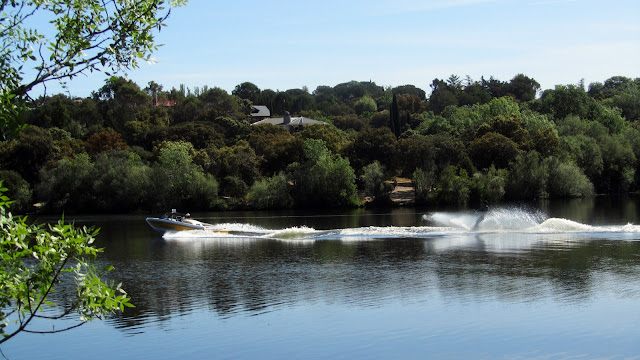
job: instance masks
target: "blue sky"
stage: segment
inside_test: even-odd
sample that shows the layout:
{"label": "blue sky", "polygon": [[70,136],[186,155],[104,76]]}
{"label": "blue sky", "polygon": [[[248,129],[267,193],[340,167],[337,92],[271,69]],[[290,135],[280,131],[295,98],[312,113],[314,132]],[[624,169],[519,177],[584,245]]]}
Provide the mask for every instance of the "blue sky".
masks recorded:
{"label": "blue sky", "polygon": [[[507,81],[520,72],[537,80],[545,90],[559,84],[577,84],[583,77],[587,85],[617,75],[640,78],[640,1],[634,0],[362,0],[314,0],[230,1],[190,0],[186,6],[174,10],[164,29],[157,36],[157,42],[164,44],[154,55],[158,63],[144,65],[125,74],[143,88],[152,79],[167,89],[183,84],[188,87],[219,87],[231,92],[236,85],[249,80],[261,89],[284,90],[306,86],[311,92],[319,85],[333,86],[350,80],[365,81],[371,80],[382,86],[414,85],[428,92],[434,78],[446,79],[452,74],[477,80],[482,76]],[[94,74],[69,82],[69,93],[74,96],[86,96],[104,84],[105,74]],[[61,91],[53,83],[48,86],[48,94]]]}

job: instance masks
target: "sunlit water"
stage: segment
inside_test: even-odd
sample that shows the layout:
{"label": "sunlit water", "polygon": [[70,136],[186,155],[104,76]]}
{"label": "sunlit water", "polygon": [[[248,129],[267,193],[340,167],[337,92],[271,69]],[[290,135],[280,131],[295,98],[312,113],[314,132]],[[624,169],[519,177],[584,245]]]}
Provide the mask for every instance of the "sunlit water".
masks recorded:
{"label": "sunlit water", "polygon": [[106,247],[101,260],[116,266],[111,276],[124,284],[137,308],[102,322],[95,322],[59,335],[19,335],[1,348],[9,359],[127,358],[262,359],[302,358],[312,359],[640,359],[640,226],[634,224],[637,206],[631,200],[614,206],[578,207],[573,203],[560,207],[497,207],[485,213],[470,211],[422,211],[402,209],[391,212],[365,211],[339,214],[259,213],[202,214],[196,218],[216,225],[218,231],[197,231],[161,236],[148,228],[141,217],[84,217],[77,220],[79,224],[94,223],[102,227],[99,246]]}

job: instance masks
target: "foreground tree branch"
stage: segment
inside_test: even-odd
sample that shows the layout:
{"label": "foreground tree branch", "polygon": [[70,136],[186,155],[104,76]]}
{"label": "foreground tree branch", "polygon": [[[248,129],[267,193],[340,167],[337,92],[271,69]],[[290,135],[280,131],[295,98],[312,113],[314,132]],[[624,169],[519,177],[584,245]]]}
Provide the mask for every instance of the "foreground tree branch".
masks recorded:
{"label": "foreground tree branch", "polygon": [[[51,81],[66,82],[81,74],[104,70],[107,75],[139,67],[140,61],[153,62],[151,55],[158,48],[153,35],[165,26],[164,21],[169,17],[172,8],[186,4],[187,0],[140,0],[136,1],[100,0],[18,0],[0,2],[0,99],[0,112],[6,113],[11,110],[6,103],[11,102],[15,107],[29,97],[29,92],[37,86],[44,86]],[[0,129],[5,139],[12,136],[9,130],[16,128],[11,119],[0,118]],[[35,14],[49,20],[48,24],[32,21]],[[55,31],[49,30],[52,25]]]}
{"label": "foreground tree branch", "polygon": [[[133,306],[120,284],[106,283],[101,280],[104,271],[110,271],[112,267],[99,271],[91,263],[102,250],[92,246],[97,231],[86,227],[78,228],[61,220],[55,225],[51,225],[46,228],[39,225],[28,225],[24,218],[12,216],[8,211],[9,203],[0,182],[0,310],[0,345],[21,332],[47,334],[68,331],[96,318],[101,319],[107,315]],[[78,323],[58,329],[46,330],[28,328],[36,318],[54,321],[70,316],[75,313],[79,315]],[[64,306],[58,305],[51,301],[50,295],[54,292],[58,283],[74,281],[76,290],[69,304]],[[59,313],[53,316],[40,314],[46,309]]]}

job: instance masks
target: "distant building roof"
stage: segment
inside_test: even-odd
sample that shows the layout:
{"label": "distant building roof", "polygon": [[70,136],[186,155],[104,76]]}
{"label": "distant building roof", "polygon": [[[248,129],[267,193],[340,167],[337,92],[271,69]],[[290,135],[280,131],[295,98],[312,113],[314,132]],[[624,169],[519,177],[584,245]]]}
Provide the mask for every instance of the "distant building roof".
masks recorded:
{"label": "distant building roof", "polygon": [[258,118],[270,117],[270,110],[266,107],[268,106],[258,105],[253,105],[253,109],[250,116]]}
{"label": "distant building roof", "polygon": [[267,118],[260,121],[254,123],[254,125],[259,124],[263,124],[267,123],[269,124],[285,126],[285,125],[296,126],[303,126],[317,124],[327,124],[323,121],[315,120],[310,118],[302,117],[291,117],[289,123],[285,123],[285,118],[281,117],[279,118]]}
{"label": "distant building roof", "polygon": [[305,126],[317,124],[326,124],[325,122],[304,117],[291,117],[288,112],[285,112],[285,116],[281,118],[266,118],[256,122],[252,125],[261,124],[270,124],[278,126],[284,127],[291,133],[293,133],[304,129]]}

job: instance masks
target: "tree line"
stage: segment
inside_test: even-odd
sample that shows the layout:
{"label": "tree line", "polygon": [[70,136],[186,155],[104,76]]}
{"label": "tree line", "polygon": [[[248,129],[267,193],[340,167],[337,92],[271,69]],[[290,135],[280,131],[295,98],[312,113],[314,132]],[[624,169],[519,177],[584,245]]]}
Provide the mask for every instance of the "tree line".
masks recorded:
{"label": "tree line", "polygon": [[[351,81],[332,86],[318,86],[312,93],[306,88],[281,91],[263,90],[251,82],[239,83],[231,93],[216,87],[166,89],[152,81],[144,88],[124,77],[111,77],[89,97],[80,99],[60,94],[32,100],[20,115],[28,126],[0,143],[0,175],[17,212],[35,212],[34,203],[44,212],[116,212],[157,211],[177,207],[192,211],[245,207],[258,209],[361,206],[365,197],[379,205],[387,205],[392,185],[388,180],[398,176],[413,179],[417,204],[465,204],[471,202],[590,196],[596,193],[623,193],[637,190],[640,180],[637,170],[640,153],[640,78],[612,77],[601,83],[562,85],[543,91],[535,80],[520,73],[510,80],[461,78],[455,75],[432,81],[430,94],[412,85],[385,88],[371,81]],[[326,122],[293,134],[275,125],[252,125],[252,105],[266,105],[276,117],[288,112]]]}

